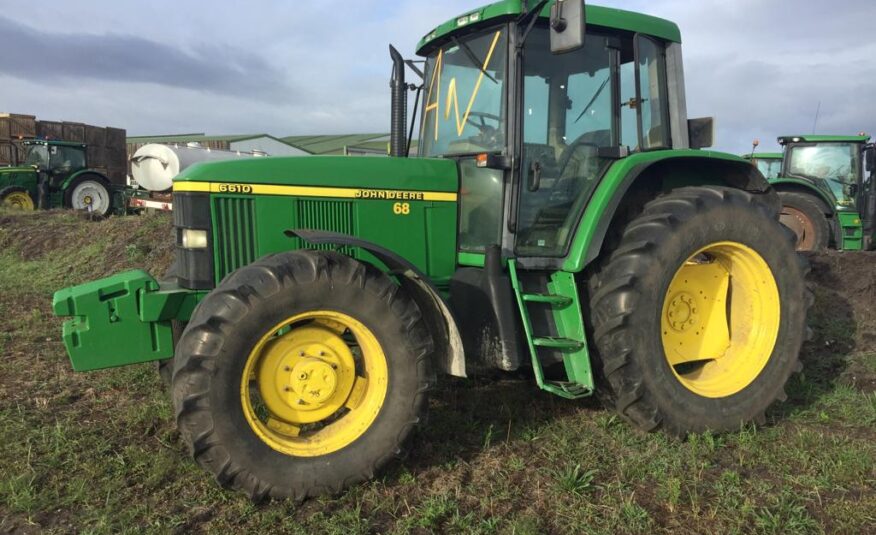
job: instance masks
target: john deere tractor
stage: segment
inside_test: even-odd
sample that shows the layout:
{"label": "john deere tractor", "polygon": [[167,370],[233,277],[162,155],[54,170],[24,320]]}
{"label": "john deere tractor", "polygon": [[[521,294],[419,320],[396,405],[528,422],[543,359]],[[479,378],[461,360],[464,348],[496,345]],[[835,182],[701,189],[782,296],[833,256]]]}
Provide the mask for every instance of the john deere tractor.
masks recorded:
{"label": "john deere tractor", "polygon": [[784,203],[780,220],[797,235],[797,249],[804,251],[818,251],[830,247],[840,250],[872,249],[876,235],[873,218],[876,213],[876,191],[873,180],[876,149],[866,135],[846,136],[804,135],[780,137],[778,142],[785,147],[781,170],[778,177],[768,177]]}
{"label": "john deere tractor", "polygon": [[745,159],[748,160],[769,180],[777,179],[781,174],[783,155],[782,153],[754,153],[741,156]]}
{"label": "john deere tractor", "polygon": [[[710,143],[709,120],[687,120],[679,29],[671,22],[636,13],[585,5],[581,0],[527,2],[505,0],[469,11],[430,30],[418,45],[424,69],[393,50],[391,159],[355,159],[344,157],[270,158],[196,164],[173,183],[178,262],[167,280],[137,270],[57,292],[54,313],[69,317],[62,334],[74,368],[81,371],[172,359],[172,399],[180,432],[197,462],[225,486],[244,491],[255,500],[333,493],[370,478],[401,452],[412,431],[422,423],[437,372],[463,377],[487,370],[530,369],[538,388],[571,401],[596,394],[636,428],[673,433],[735,430],[747,422],[760,422],[795,370],[806,327],[805,262],[796,255],[790,234],[778,221],[780,202],[761,173],[739,157],[696,149]],[[406,100],[413,88],[421,98],[418,155],[408,156]],[[422,83],[407,83],[408,71],[422,72]]]}
{"label": "john deere tractor", "polygon": [[60,141],[29,140],[23,142],[26,149],[26,157],[22,165],[0,169],[0,205],[21,210],[33,210],[38,207],[49,209],[63,207],[93,212],[102,216],[108,214],[113,204],[113,195],[109,179],[100,171],[88,168],[86,144]]}

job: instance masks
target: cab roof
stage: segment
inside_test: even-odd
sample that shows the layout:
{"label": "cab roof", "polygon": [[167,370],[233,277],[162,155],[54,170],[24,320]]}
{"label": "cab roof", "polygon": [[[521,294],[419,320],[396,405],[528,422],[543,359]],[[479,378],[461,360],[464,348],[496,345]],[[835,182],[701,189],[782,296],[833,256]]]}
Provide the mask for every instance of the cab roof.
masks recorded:
{"label": "cab roof", "polygon": [[866,143],[870,140],[870,136],[865,134],[851,135],[807,135],[782,136],[778,138],[779,144],[784,145],[790,143],[807,142],[811,143],[824,142],[837,142]]}
{"label": "cab roof", "polygon": [[53,140],[35,139],[23,141],[23,145],[37,145],[56,146],[60,146],[79,147],[81,148],[86,147],[86,144],[78,142],[73,142]]}
{"label": "cab roof", "polygon": [[783,159],[783,153],[756,153],[754,154],[746,154],[741,157],[745,159],[749,159],[768,160],[766,159],[775,160],[779,160]]}
{"label": "cab roof", "polygon": [[[436,27],[421,40],[417,48],[419,55],[426,55],[437,46],[443,43],[449,35],[463,28],[485,26],[518,17],[526,12],[523,0],[502,0],[467,12]],[[669,41],[681,43],[681,36],[678,26],[671,21],[639,13],[587,4],[586,13],[587,24],[607,28],[642,33]],[[549,18],[551,7],[555,2],[551,0],[540,13],[540,18]],[[536,0],[529,0],[533,5]]]}

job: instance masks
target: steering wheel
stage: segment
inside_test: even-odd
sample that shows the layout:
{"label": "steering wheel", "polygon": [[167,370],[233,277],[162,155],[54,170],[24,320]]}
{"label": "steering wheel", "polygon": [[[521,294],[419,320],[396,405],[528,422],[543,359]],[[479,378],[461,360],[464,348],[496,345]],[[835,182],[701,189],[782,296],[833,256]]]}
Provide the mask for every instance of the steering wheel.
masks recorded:
{"label": "steering wheel", "polygon": [[[499,125],[501,125],[501,118],[496,115],[484,112],[471,111],[469,112],[467,122],[482,131],[489,130],[497,130]],[[494,127],[486,124],[486,119],[494,120],[498,124]],[[474,116],[480,119],[480,124],[473,121]]]}
{"label": "steering wheel", "polygon": [[[477,128],[480,132],[470,140],[484,147],[497,147],[501,142],[501,118],[493,114],[482,112],[473,111],[468,114],[466,122]],[[495,127],[486,123],[488,119],[496,122]],[[479,122],[475,122],[474,118],[478,118]]]}

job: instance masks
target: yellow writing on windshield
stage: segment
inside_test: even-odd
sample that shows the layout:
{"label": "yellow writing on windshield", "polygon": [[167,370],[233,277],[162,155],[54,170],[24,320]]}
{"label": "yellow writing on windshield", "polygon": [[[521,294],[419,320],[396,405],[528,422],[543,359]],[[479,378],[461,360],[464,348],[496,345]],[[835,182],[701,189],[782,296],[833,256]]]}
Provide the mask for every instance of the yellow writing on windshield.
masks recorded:
{"label": "yellow writing on windshield", "polygon": [[[460,118],[460,112],[457,85],[457,81],[455,77],[450,80],[448,86],[443,119],[448,120],[452,110],[454,113],[455,123],[457,131],[457,136],[462,136],[466,124],[468,120],[476,98],[479,92],[486,71],[489,66],[502,32],[500,30],[495,33],[491,44],[465,111],[464,115]],[[441,80],[444,63],[444,51],[440,50],[437,58],[430,82],[424,110],[423,124],[427,124],[430,112],[440,113],[441,93]],[[439,140],[439,124],[436,116],[434,131],[434,140]]]}

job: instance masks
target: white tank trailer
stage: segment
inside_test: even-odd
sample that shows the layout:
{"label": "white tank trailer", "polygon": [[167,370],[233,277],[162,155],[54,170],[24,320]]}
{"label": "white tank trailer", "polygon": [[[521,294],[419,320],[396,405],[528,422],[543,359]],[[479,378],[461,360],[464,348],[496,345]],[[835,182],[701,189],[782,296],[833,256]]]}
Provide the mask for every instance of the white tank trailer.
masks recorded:
{"label": "white tank trailer", "polygon": [[140,148],[131,159],[133,180],[138,186],[155,193],[168,192],[172,187],[172,179],[187,168],[196,163],[207,161],[214,161],[267,156],[264,152],[245,152],[204,148],[197,144],[176,145],[148,144]]}

